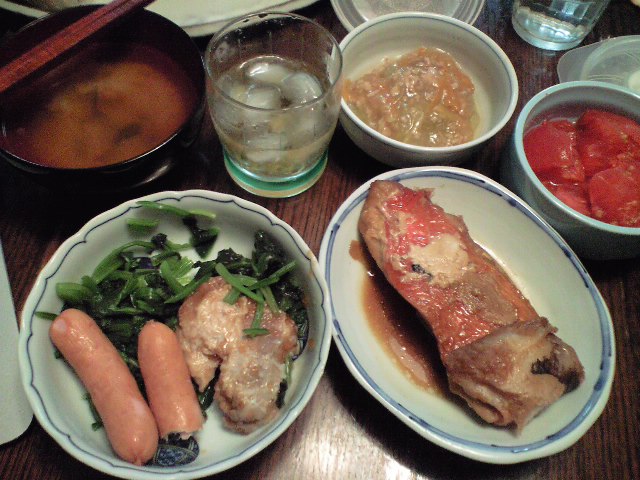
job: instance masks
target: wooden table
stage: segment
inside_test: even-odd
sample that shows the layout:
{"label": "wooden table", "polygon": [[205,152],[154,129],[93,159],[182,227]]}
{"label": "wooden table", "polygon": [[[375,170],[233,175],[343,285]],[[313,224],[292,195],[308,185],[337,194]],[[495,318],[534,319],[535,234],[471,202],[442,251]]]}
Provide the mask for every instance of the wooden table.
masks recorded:
{"label": "wooden table", "polygon": [[[305,411],[277,441],[249,461],[216,477],[220,479],[260,478],[265,479],[446,479],[450,478],[495,479],[640,479],[640,276],[640,259],[623,261],[585,262],[611,311],[616,334],[617,366],[611,397],[600,419],[575,445],[551,457],[510,466],[496,466],[474,462],[433,445],[404,425],[367,393],[352,377],[334,346],[331,350],[325,374]],[[16,308],[20,312],[38,272],[61,243],[95,215],[124,201],[153,191],[201,188],[234,194],[262,205],[290,224],[301,234],[316,255],[330,218],[350,193],[367,180],[388,169],[358,150],[339,127],[330,147],[329,166],[320,181],[310,190],[294,198],[282,200],[263,199],[250,195],[233,184],[223,167],[219,144],[207,123],[196,154],[184,160],[180,169],[153,185],[123,194],[95,197],[89,201],[70,192],[43,189],[0,165],[0,231]],[[34,420],[23,437],[0,447],[0,479],[65,479],[109,478],[73,459],[52,440]],[[510,23],[510,1],[488,0],[475,25],[494,39],[505,50],[518,72],[520,88],[519,110],[538,91],[557,82],[556,63],[562,54],[533,48],[518,37]],[[617,35],[640,34],[640,10],[627,0],[613,0],[584,45]],[[495,178],[503,149],[514,126],[516,114],[508,124],[466,167]],[[340,39],[347,33],[335,15],[328,0],[322,0],[299,13],[317,19]],[[25,24],[30,19],[3,11],[0,15],[0,34]],[[207,38],[198,39],[204,49]]]}

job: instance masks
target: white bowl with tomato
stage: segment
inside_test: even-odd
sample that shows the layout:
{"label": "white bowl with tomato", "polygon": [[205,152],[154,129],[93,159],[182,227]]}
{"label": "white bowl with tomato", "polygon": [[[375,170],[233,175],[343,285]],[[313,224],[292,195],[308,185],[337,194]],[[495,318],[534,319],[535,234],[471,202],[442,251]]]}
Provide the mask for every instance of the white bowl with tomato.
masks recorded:
{"label": "white bowl with tomato", "polygon": [[565,239],[580,256],[588,259],[605,260],[631,258],[640,255],[640,96],[627,89],[606,83],[590,81],[573,81],[559,84],[546,89],[534,96],[525,106],[517,119],[511,143],[502,165],[501,181],[537,210]]}

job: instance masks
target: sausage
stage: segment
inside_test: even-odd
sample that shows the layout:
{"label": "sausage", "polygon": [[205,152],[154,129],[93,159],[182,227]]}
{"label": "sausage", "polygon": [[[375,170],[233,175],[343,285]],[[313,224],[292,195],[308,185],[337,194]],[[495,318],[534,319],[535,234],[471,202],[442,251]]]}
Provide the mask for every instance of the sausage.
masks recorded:
{"label": "sausage", "polygon": [[88,391],[95,406],[102,420],[107,436],[114,451],[121,459],[141,466],[153,457],[158,445],[158,432],[154,417],[139,389],[133,376],[116,349],[92,318],[80,310],[66,309],[52,323],[49,330],[50,339],[74,370]]}
{"label": "sausage", "polygon": [[177,337],[173,330],[161,322],[150,321],[145,324],[140,333],[138,340],[138,361],[142,374],[149,403],[159,429],[161,439],[165,438],[171,433],[179,433],[184,439],[202,427],[204,419],[183,353]]}

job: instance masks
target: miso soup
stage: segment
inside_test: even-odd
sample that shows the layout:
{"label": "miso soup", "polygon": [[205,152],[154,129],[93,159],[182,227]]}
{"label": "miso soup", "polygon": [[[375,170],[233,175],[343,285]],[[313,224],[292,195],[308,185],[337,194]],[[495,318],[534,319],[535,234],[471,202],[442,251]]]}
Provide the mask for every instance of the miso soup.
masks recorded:
{"label": "miso soup", "polygon": [[3,106],[1,143],[6,150],[33,163],[60,168],[93,168],[122,162],[135,157],[161,144],[172,136],[187,120],[197,100],[192,82],[181,67],[172,58],[156,49],[141,44],[123,43],[98,43],[52,70],[14,96],[7,105]]}

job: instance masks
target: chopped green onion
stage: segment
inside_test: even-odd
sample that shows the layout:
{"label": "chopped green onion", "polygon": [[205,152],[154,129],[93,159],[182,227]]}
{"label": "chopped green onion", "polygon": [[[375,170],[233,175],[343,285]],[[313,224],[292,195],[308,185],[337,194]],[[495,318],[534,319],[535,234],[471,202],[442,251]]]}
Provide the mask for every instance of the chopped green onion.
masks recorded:
{"label": "chopped green onion", "polygon": [[256,309],[252,323],[250,327],[242,331],[247,337],[252,337],[269,334],[269,330],[261,327],[262,319],[264,315],[264,303],[256,303]]}
{"label": "chopped green onion", "polygon": [[210,276],[206,276],[195,280],[195,279],[185,286],[184,286],[182,290],[176,293],[172,296],[165,300],[165,303],[170,304],[175,303],[185,298],[195,291],[197,288],[209,280]]}
{"label": "chopped green onion", "polygon": [[197,216],[207,218],[213,221],[216,217],[216,213],[200,209],[187,210],[174,206],[152,201],[137,201],[138,205],[147,208],[171,213],[180,217]]}
{"label": "chopped green onion", "polygon": [[256,309],[252,323],[250,327],[250,329],[260,328],[259,327],[261,326],[263,315],[264,317],[264,303],[260,303],[256,304]]}
{"label": "chopped green onion", "polygon": [[246,296],[254,300],[259,303],[265,302],[261,295],[260,295],[246,287],[241,280],[240,280],[234,275],[230,273],[227,269],[222,263],[218,263],[215,268],[216,272],[228,283]]}
{"label": "chopped green onion", "polygon": [[240,274],[235,274],[234,276],[240,281],[241,281],[243,285],[250,287],[258,282],[258,281],[259,280],[254,277],[249,276]]}
{"label": "chopped green onion", "polygon": [[53,320],[59,315],[53,313],[41,311],[36,311],[35,314],[36,317],[41,319],[54,321]]}
{"label": "chopped green onion", "polygon": [[277,303],[272,291],[270,287],[266,286],[259,290],[263,296],[270,310],[275,314],[279,313],[280,311]]}
{"label": "chopped green onion", "polygon": [[184,209],[170,205],[162,203],[151,201],[138,201],[137,204],[143,207],[169,213],[176,215],[180,217],[185,217],[190,215],[190,212]]}
{"label": "chopped green onion", "polygon": [[197,217],[202,217],[207,218],[211,220],[215,220],[217,215],[213,212],[205,210],[199,209],[192,209],[188,211],[190,212],[190,214]]}
{"label": "chopped green onion", "polygon": [[154,230],[159,224],[159,220],[153,219],[129,218],[127,221],[127,227],[133,232],[139,234],[146,234]]}
{"label": "chopped green onion", "polygon": [[294,269],[296,265],[296,261],[291,261],[267,277],[259,281],[251,286],[252,289],[258,289],[278,282],[284,275],[288,273]]}
{"label": "chopped green onion", "polygon": [[248,328],[243,330],[243,333],[248,337],[254,337],[258,336],[267,335],[270,333],[268,329],[264,328]]}
{"label": "chopped green onion", "polygon": [[241,292],[237,289],[232,287],[232,288],[223,299],[224,302],[230,305],[234,305],[238,300],[241,295]]}
{"label": "chopped green onion", "polygon": [[66,303],[74,304],[78,304],[90,299],[92,295],[92,291],[85,286],[77,283],[69,282],[61,282],[56,284],[56,295]]}

